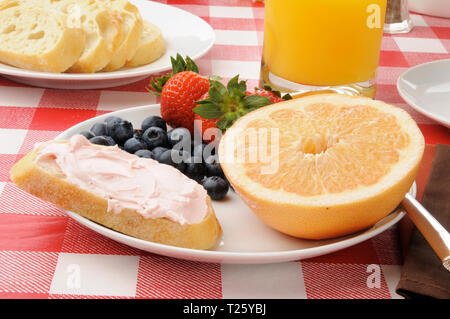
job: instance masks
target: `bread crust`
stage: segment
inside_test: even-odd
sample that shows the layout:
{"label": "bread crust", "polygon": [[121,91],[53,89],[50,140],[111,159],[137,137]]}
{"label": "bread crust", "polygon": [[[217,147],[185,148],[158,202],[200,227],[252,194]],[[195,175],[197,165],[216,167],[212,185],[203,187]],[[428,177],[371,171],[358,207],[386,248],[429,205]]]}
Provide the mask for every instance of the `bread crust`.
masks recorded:
{"label": "bread crust", "polygon": [[[139,42],[143,29],[143,21],[138,9],[132,4],[127,1],[119,1],[119,4],[113,5],[113,9],[117,11],[118,17],[123,20],[124,25],[128,25],[129,29],[127,33],[125,33],[123,38],[110,61],[103,69],[103,71],[114,71],[119,69],[124,66],[126,62],[134,56],[137,50]],[[109,0],[102,0],[105,6],[109,5]]]}
{"label": "bread crust", "polygon": [[[114,55],[118,45],[122,30],[121,22],[109,9],[91,9],[87,4],[82,10],[92,10],[95,16],[91,17],[92,21],[88,21],[87,23],[94,25],[97,33],[97,38],[94,46],[85,49],[79,60],[74,63],[67,71],[73,73],[94,73],[104,68]],[[82,2],[77,4],[82,5]],[[81,25],[84,26],[85,22]]]}
{"label": "bread crust", "polygon": [[36,152],[32,151],[13,166],[10,172],[11,179],[17,186],[33,195],[71,211],[114,230],[133,237],[153,242],[181,247],[197,249],[208,249],[215,245],[218,237],[222,231],[220,225],[215,216],[209,196],[207,197],[208,213],[202,222],[195,224],[186,224],[182,225],[166,218],[153,219],[144,217],[134,210],[124,209],[119,213],[107,212],[108,204],[107,200],[78,187],[64,178],[49,170],[36,164]]}
{"label": "bread crust", "polygon": [[54,19],[59,22],[61,30],[58,38],[52,47],[44,52],[35,54],[18,52],[13,50],[9,50],[1,45],[0,50],[0,61],[7,64],[15,66],[20,68],[38,71],[59,73],[65,71],[77,61],[83,52],[85,44],[85,34],[83,30],[79,28],[67,26],[67,16],[63,14],[48,13],[43,9],[38,7],[34,8],[23,7],[13,5],[17,2],[11,1],[7,1],[0,7],[2,15],[6,15],[12,12],[21,10],[25,12],[28,10],[42,15],[47,14],[49,19]]}
{"label": "bread crust", "polygon": [[144,21],[144,28],[137,50],[135,54],[131,60],[127,61],[126,66],[133,67],[144,65],[151,63],[160,58],[165,52],[166,48],[164,40],[160,29],[155,25],[147,21]]}

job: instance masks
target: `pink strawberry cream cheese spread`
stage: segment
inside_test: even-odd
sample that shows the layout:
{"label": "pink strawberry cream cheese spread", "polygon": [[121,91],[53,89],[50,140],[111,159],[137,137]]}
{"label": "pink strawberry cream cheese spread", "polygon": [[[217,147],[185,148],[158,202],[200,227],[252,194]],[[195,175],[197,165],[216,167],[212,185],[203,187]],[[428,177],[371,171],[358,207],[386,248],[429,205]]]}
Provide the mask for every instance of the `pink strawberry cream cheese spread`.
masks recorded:
{"label": "pink strawberry cream cheese spread", "polygon": [[79,187],[107,200],[108,204],[108,212],[119,213],[124,209],[130,209],[134,210],[146,218],[167,218],[181,224],[192,224],[201,222],[207,214],[206,190],[198,183],[188,178],[175,168],[169,165],[161,164],[154,160],[139,157],[123,151],[116,146],[108,147],[92,144],[83,136],[75,135],[69,141],[59,142],[46,142],[37,144],[35,148],[37,152],[36,163],[40,165],[51,165],[65,175],[66,179]]}

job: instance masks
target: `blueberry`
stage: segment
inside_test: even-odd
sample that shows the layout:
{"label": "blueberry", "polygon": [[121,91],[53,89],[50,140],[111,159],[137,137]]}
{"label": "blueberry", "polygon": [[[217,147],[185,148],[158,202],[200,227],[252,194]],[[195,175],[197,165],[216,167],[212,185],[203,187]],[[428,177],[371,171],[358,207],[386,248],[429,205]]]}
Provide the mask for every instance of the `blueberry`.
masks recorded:
{"label": "blueberry", "polygon": [[185,163],[188,157],[188,153],[181,153],[177,150],[169,149],[161,154],[157,159],[159,163],[170,165],[178,169],[183,173],[186,167],[186,163]]}
{"label": "blueberry", "polygon": [[209,196],[214,200],[219,200],[225,197],[229,189],[229,185],[227,181],[224,179],[218,176],[211,176],[203,180],[203,186],[206,190]]}
{"label": "blueberry", "polygon": [[175,164],[172,159],[172,150],[169,150],[169,149],[165,151],[158,156],[156,157],[155,155],[155,159],[157,159],[157,161],[163,164],[165,164],[170,165],[175,167]]}
{"label": "blueberry", "polygon": [[167,132],[168,141],[170,147],[174,147],[176,144],[178,149],[182,147],[185,149],[189,149],[189,148],[191,144],[191,135],[189,130],[185,128],[176,128]]}
{"label": "blueberry", "polygon": [[123,121],[123,119],[119,117],[115,116],[110,116],[106,118],[105,118],[104,122],[107,123],[114,121],[119,122]]}
{"label": "blueberry", "polygon": [[96,136],[89,139],[89,141],[90,143],[99,145],[108,146],[113,146],[109,143],[111,142],[104,136]]}
{"label": "blueberry", "polygon": [[215,147],[213,144],[209,144],[203,143],[201,144],[195,145],[194,149],[193,150],[193,156],[200,156],[205,159],[217,153],[215,151]]}
{"label": "blueberry", "polygon": [[189,161],[191,157],[189,153],[183,150],[181,150],[173,149],[173,154],[175,163],[176,162],[180,162],[180,161],[184,162],[188,162]]}
{"label": "blueberry", "polygon": [[106,140],[110,143],[110,146],[113,146],[117,145],[117,144],[112,137],[108,136],[104,136]]}
{"label": "blueberry", "polygon": [[205,160],[206,174],[208,176],[215,176],[224,177],[224,174],[222,169],[219,163],[217,155],[211,155]]}
{"label": "blueberry", "polygon": [[151,116],[144,119],[141,125],[141,129],[144,133],[148,128],[153,127],[158,127],[162,129],[166,132],[167,132],[167,128],[166,123],[161,117],[157,116]]}
{"label": "blueberry", "polygon": [[221,177],[228,183],[229,187],[230,190],[234,191],[234,189],[229,181],[226,177],[225,175]]}
{"label": "blueberry", "polygon": [[191,153],[193,153],[195,148],[195,147],[199,145],[199,143],[194,140],[191,140]]}
{"label": "blueberry", "polygon": [[106,132],[106,127],[105,123],[96,123],[91,127],[90,131],[96,136],[102,136],[107,135]]}
{"label": "blueberry", "polygon": [[133,137],[129,139],[124,143],[124,150],[128,152],[133,154],[137,152],[139,150],[147,149],[147,145],[146,144],[143,140],[138,138]]}
{"label": "blueberry", "polygon": [[192,145],[191,143],[192,156],[200,157],[203,158],[203,151],[206,144],[202,143],[198,144],[194,143]]}
{"label": "blueberry", "polygon": [[159,147],[155,147],[152,151],[153,155],[154,153],[154,157],[157,161],[159,157],[162,153],[163,153],[168,150],[168,149],[164,147],[158,146]]}
{"label": "blueberry", "polygon": [[124,121],[124,120],[118,117],[114,116],[109,116],[111,117],[107,117],[104,121],[106,128],[106,133],[107,135],[111,135],[112,129],[113,126]]}
{"label": "blueberry", "polygon": [[131,123],[127,121],[121,121],[121,122],[114,120],[112,120],[106,125],[108,134],[107,135],[111,136],[118,144],[122,144],[129,139],[133,137],[134,132],[133,127]]}
{"label": "blueberry", "polygon": [[197,182],[201,182],[204,177],[206,174],[206,169],[202,161],[202,158],[196,157],[192,157],[187,161],[186,162],[186,167],[184,171],[184,174],[190,178],[197,181]]}
{"label": "blueberry", "polygon": [[182,150],[172,149],[172,154],[171,154],[173,162],[177,165],[175,167],[184,173],[186,168],[186,164],[190,159],[190,154],[187,152]]}
{"label": "blueberry", "polygon": [[147,143],[149,149],[151,150],[155,148],[155,147],[162,146],[162,147],[167,146],[168,142],[167,136],[166,132],[162,129],[158,127],[149,127],[142,135],[143,140]]}
{"label": "blueberry", "polygon": [[211,155],[214,155],[218,153],[217,151],[218,145],[217,143],[209,143],[204,146],[203,154],[205,159]]}
{"label": "blueberry", "polygon": [[154,153],[153,155],[152,151],[145,149],[141,149],[137,151],[134,154],[140,157],[154,159]]}
{"label": "blueberry", "polygon": [[95,136],[94,133],[93,133],[90,131],[83,131],[79,133],[81,135],[87,138],[88,139],[90,139]]}

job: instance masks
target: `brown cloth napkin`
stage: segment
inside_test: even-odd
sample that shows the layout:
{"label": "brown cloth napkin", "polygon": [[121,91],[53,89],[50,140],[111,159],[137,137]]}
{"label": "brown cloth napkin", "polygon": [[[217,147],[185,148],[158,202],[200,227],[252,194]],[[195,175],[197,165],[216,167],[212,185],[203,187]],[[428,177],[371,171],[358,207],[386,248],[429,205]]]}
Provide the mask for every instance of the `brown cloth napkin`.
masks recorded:
{"label": "brown cloth napkin", "polygon": [[[450,299],[450,273],[442,266],[442,262],[434,252],[417,228],[414,228],[402,271],[400,280],[396,289],[397,293],[406,298],[429,298]],[[438,144],[436,150],[422,199],[422,204],[448,231],[450,228],[450,146],[446,145]]]}

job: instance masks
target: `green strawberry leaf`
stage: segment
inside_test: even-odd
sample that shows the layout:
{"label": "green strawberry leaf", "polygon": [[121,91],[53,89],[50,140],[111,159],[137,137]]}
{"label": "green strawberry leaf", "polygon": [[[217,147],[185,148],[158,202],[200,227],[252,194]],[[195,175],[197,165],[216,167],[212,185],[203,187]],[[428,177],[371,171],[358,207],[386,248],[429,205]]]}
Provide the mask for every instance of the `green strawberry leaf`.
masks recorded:
{"label": "green strawberry leaf", "polygon": [[272,104],[272,101],[267,97],[259,95],[246,95],[247,86],[246,81],[239,81],[239,74],[228,81],[226,88],[221,82],[210,77],[210,87],[208,93],[209,97],[203,100],[194,102],[199,105],[192,110],[197,114],[203,118],[208,119],[218,119],[216,127],[222,130],[225,130],[235,123],[235,121],[242,116],[260,107]]}
{"label": "green strawberry leaf", "polygon": [[251,96],[246,96],[243,101],[244,103],[245,108],[250,109],[254,109],[271,104],[273,104],[272,103],[268,97],[257,95],[249,95]]}
{"label": "green strawberry leaf", "polygon": [[281,98],[281,92],[279,91],[272,91],[273,94],[278,97]]}
{"label": "green strawberry leaf", "polygon": [[283,94],[282,99],[286,100],[290,100],[294,98],[288,93],[284,95]]}
{"label": "green strawberry leaf", "polygon": [[184,71],[188,70],[192,71],[196,73],[199,73],[199,70],[197,66],[193,60],[188,56],[186,56],[186,66]]}
{"label": "green strawberry leaf", "polygon": [[[278,97],[279,97],[285,100],[289,100],[293,98],[292,97],[289,93],[287,93],[282,96],[280,91],[276,90],[272,90],[274,89],[268,84],[265,84],[263,87],[264,90],[272,92],[272,93]],[[255,87],[255,91],[258,90],[262,90],[259,88]]]}
{"label": "green strawberry leaf", "polygon": [[194,102],[197,104],[214,104],[214,102],[209,98],[206,99],[197,101]]}
{"label": "green strawberry leaf", "polygon": [[230,127],[234,122],[233,120],[226,116],[222,116],[224,117],[220,118],[216,124],[216,127],[223,131],[224,131]]}
{"label": "green strawberry leaf", "polygon": [[215,75],[209,75],[208,78],[210,80],[217,81],[221,81],[222,79],[222,77]]}
{"label": "green strawberry leaf", "polygon": [[213,80],[211,81],[210,82],[210,87],[208,92],[209,98],[212,102],[219,104],[221,104],[222,103],[227,92],[227,90],[224,85],[221,82]]}
{"label": "green strawberry leaf", "polygon": [[216,119],[222,116],[224,114],[223,113],[219,105],[212,103],[204,103],[206,104],[201,104],[194,108],[193,112],[206,119]]}
{"label": "green strawberry leaf", "polygon": [[166,82],[174,75],[181,72],[186,71],[192,71],[196,73],[199,73],[198,67],[192,59],[188,56],[184,59],[178,52],[176,57],[170,57],[171,62],[172,66],[172,72],[152,80],[146,89],[150,92],[156,95],[161,96],[160,91],[161,92]]}
{"label": "green strawberry leaf", "polygon": [[158,96],[160,96],[160,92],[161,92],[164,85],[168,80],[171,76],[172,75],[166,75],[156,78],[152,79],[152,80],[148,87],[146,87],[147,91],[154,94]]}
{"label": "green strawberry leaf", "polygon": [[192,71],[196,73],[199,73],[198,68],[194,61],[188,56],[187,55],[185,59],[178,53],[177,53],[176,57],[171,57],[172,71],[172,75],[173,75],[180,72],[187,71]]}
{"label": "green strawberry leaf", "polygon": [[237,103],[245,97],[245,93],[241,89],[237,88],[233,88],[230,90],[229,91],[231,99],[235,101]]}
{"label": "green strawberry leaf", "polygon": [[239,75],[237,75],[231,79],[230,80],[227,85],[227,88],[230,92],[234,90],[235,89],[240,91],[244,94],[247,88],[246,81],[242,80],[243,81],[239,81]]}
{"label": "green strawberry leaf", "polygon": [[277,90],[273,90],[273,89],[269,84],[265,84],[263,87],[264,90],[271,92],[276,96],[281,98],[281,92]]}

